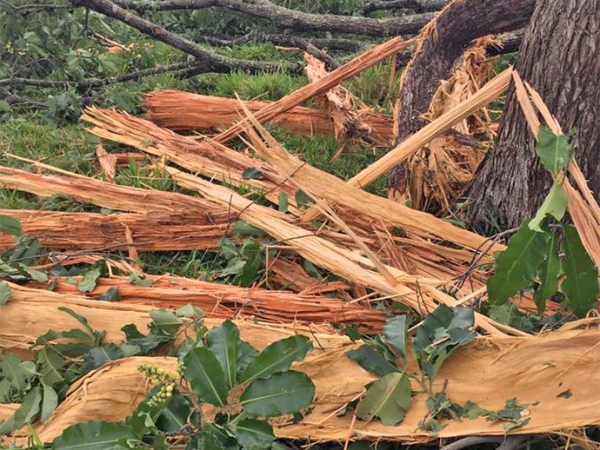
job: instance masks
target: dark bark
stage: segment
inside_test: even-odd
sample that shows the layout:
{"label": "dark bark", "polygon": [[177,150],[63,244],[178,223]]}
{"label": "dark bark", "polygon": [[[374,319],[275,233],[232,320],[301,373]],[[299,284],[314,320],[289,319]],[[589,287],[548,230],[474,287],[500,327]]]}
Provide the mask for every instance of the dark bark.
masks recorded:
{"label": "dark bark", "polygon": [[297,47],[301,49],[305,52],[324,62],[329,70],[334,70],[341,65],[339,61],[329,55],[313,45],[309,42],[303,38],[295,37],[294,42]]}
{"label": "dark bark", "polygon": [[[516,65],[516,69],[524,80],[530,83],[539,93],[565,132],[576,126],[579,145],[575,155],[594,195],[598,200],[600,189],[600,85],[597,78],[600,71],[600,0],[553,0],[539,1],[531,23],[526,32]],[[547,193],[552,181],[550,176],[534,154],[535,140],[527,125],[515,95],[514,88],[510,88],[507,103],[501,122],[497,146],[487,156],[469,193],[473,203],[468,213],[468,222],[480,229],[485,229],[492,219],[502,227],[516,227],[525,219],[534,215]]]}
{"label": "dark bark", "polygon": [[[264,72],[272,72],[281,70],[281,65],[269,63],[234,59],[215,54],[206,50],[197,44],[180,35],[171,32],[121,7],[109,0],[70,0],[74,6],[84,6],[90,9],[121,21],[156,39],[195,57],[197,63],[205,65],[204,72],[230,72],[234,70],[241,70],[249,73]],[[298,72],[302,69],[297,67]]]}
{"label": "dark bark", "polygon": [[255,17],[268,20],[277,27],[297,31],[344,33],[385,37],[418,33],[425,24],[435,17],[436,13],[427,13],[383,19],[327,14],[313,14],[290,9],[274,4],[267,0],[253,0],[244,2],[237,0],[165,0],[158,2],[141,2],[134,0],[118,0],[118,4],[125,8],[138,11],[196,10],[211,7],[220,7],[239,12]]}
{"label": "dark bark", "polygon": [[[227,39],[211,36],[199,36],[196,39],[218,47],[232,46],[249,42],[268,42],[279,46],[294,47],[296,37],[288,34],[274,34],[258,33],[253,31],[245,35],[231,39]],[[329,39],[323,38],[301,38],[310,44],[320,49],[336,51],[357,52],[366,48],[366,43],[355,40],[338,38],[333,38]]]}
{"label": "dark bark", "polygon": [[[425,125],[421,115],[427,112],[431,101],[442,80],[448,79],[452,72],[454,64],[473,40],[485,35],[517,30],[527,25],[535,6],[535,0],[463,0],[455,3],[441,12],[436,21],[435,29],[425,39],[415,58],[407,67],[397,105],[398,134],[396,145]],[[390,179],[390,185],[392,189],[403,191],[406,185],[407,169],[406,164],[393,169]]]}
{"label": "dark bark", "polygon": [[407,9],[414,11],[415,13],[432,12],[441,10],[450,0],[374,0],[362,6],[362,13],[366,15],[372,12],[380,10]]}

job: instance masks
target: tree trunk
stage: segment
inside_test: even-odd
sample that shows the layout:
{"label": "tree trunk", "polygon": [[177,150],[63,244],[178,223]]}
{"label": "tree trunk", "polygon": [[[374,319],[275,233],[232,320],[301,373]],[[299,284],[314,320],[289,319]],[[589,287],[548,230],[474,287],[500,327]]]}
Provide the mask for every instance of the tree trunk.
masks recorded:
{"label": "tree trunk", "polygon": [[[589,186],[597,200],[600,192],[600,63],[600,0],[540,0],[524,37],[516,67],[522,78],[538,91],[565,132],[575,127],[579,130],[576,135],[579,144],[575,156],[589,182]],[[511,87],[501,122],[497,145],[486,157],[470,190],[469,195],[473,202],[467,213],[467,221],[477,229],[484,230],[491,224],[497,224],[502,228],[516,227],[525,219],[534,215],[547,193],[552,181],[534,153],[535,140],[528,127],[516,98],[514,87]]]}
{"label": "tree trunk", "polygon": [[[424,126],[425,122],[420,116],[428,111],[431,101],[441,82],[449,78],[456,62],[473,40],[486,35],[516,30],[527,25],[535,7],[535,0],[459,0],[453,2],[440,13],[431,27],[424,32],[423,40],[414,58],[406,68],[397,105],[397,134],[396,145]],[[403,163],[392,171],[389,184],[391,189],[402,193],[406,190],[407,166]]]}

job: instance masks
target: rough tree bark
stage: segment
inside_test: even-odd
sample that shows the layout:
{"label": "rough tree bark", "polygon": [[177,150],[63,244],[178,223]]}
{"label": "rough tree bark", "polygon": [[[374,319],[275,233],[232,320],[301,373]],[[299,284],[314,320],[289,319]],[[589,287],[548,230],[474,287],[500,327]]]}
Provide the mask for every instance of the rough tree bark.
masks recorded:
{"label": "rough tree bark", "polygon": [[[539,1],[523,41],[516,65],[516,69],[524,80],[530,83],[540,94],[565,131],[577,127],[576,137],[579,143],[576,158],[588,180],[591,189],[597,200],[600,194],[600,85],[598,78],[600,71],[600,0],[554,0],[550,1]],[[485,229],[492,218],[503,228],[517,227],[524,219],[532,216],[540,205],[551,184],[551,178],[534,154],[534,138],[528,128],[515,96],[514,88],[510,89],[501,123],[497,145],[487,156],[469,193],[473,203],[467,214],[468,222],[479,229]]]}
{"label": "rough tree bark", "polygon": [[[516,30],[527,25],[535,6],[535,0],[455,0],[440,13],[435,22],[435,28],[425,31],[422,44],[412,62],[406,68],[400,93],[397,104],[397,145],[426,124],[420,116],[428,111],[431,101],[442,80],[449,79],[456,61],[473,40],[485,35]],[[392,171],[389,184],[392,190],[404,191],[406,185],[407,169],[406,165],[400,165]]]}
{"label": "rough tree bark", "polygon": [[267,0],[252,0],[248,1],[232,0],[164,0],[159,2],[127,0],[116,0],[119,6],[140,12],[144,11],[193,10],[214,7],[219,7],[241,12],[248,15],[262,19],[268,20],[275,26],[296,31],[346,33],[384,37],[418,33],[425,24],[435,17],[435,13],[425,13],[406,16],[378,19],[366,17],[328,14],[313,14],[287,8],[275,4]]}

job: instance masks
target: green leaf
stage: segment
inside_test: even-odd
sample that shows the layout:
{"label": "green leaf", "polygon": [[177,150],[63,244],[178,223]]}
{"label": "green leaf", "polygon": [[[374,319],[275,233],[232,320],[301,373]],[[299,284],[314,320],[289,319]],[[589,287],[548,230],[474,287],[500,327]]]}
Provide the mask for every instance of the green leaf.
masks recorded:
{"label": "green leaf", "polygon": [[185,448],[190,448],[196,450],[225,450],[221,442],[216,435],[208,431],[203,428],[200,432],[195,434],[190,441],[190,446]]}
{"label": "green leaf", "polygon": [[388,319],[384,327],[384,334],[386,342],[398,351],[401,356],[405,357],[408,337],[408,325],[406,315],[392,317]]}
{"label": "green leaf", "polygon": [[192,318],[196,318],[201,319],[206,315],[202,309],[195,306],[191,304],[186,304],[175,311],[176,316],[179,317]]}
{"label": "green leaf", "polygon": [[0,365],[0,378],[8,380],[14,388],[16,390],[20,392],[24,391],[28,385],[28,381],[31,377],[21,365],[22,361],[15,353],[7,353],[4,357]]}
{"label": "green leaf", "polygon": [[245,179],[258,179],[262,176],[260,170],[255,167],[249,167],[242,172],[242,178]]}
{"label": "green leaf", "polygon": [[455,350],[473,340],[476,336],[470,329],[474,324],[474,313],[472,309],[464,307],[457,307],[451,308],[441,304],[432,313],[428,314],[417,331],[414,342],[413,351],[420,367],[432,382],[443,363]]}
{"label": "green leaf", "polygon": [[540,126],[537,138],[536,152],[544,167],[556,178],[559,172],[566,167],[569,161],[570,153],[570,149],[567,136],[563,134],[559,135],[554,134],[547,126]]}
{"label": "green leaf", "polygon": [[98,269],[92,269],[87,272],[82,279],[77,285],[78,290],[83,293],[87,293],[93,291],[97,285],[97,281],[101,274],[101,271]]}
{"label": "green leaf", "polygon": [[369,421],[375,417],[379,417],[384,425],[389,426],[396,426],[403,420],[410,405],[411,399],[411,387],[409,379],[404,373],[391,373],[372,383],[368,389],[365,396],[358,405],[356,412],[358,418]]}
{"label": "green leaf", "polygon": [[235,435],[238,443],[242,445],[244,449],[268,449],[275,439],[271,425],[265,421],[254,419],[245,419],[238,422],[235,428]]}
{"label": "green leaf", "polygon": [[247,287],[251,286],[255,281],[262,262],[261,251],[262,253],[262,248],[261,243],[253,239],[249,238],[244,243],[241,249],[241,253],[246,259],[244,264],[239,274],[235,279],[235,280],[240,286]]}
{"label": "green leaf", "polygon": [[158,429],[166,433],[170,433],[179,431],[186,425],[191,412],[190,404],[187,398],[179,393],[175,393],[161,410],[159,415],[156,421],[156,425]]}
{"label": "green leaf", "polygon": [[314,203],[313,199],[300,189],[298,189],[295,194],[295,199],[297,207],[301,209],[302,208],[306,206],[308,206]]}
{"label": "green leaf", "polygon": [[290,370],[289,371],[277,373],[266,379],[257,379],[249,385],[240,397],[240,404],[245,408],[247,412],[255,416],[270,417],[293,413],[301,410],[309,406],[314,398],[315,390],[314,384],[306,374]]}
{"label": "green leaf", "polygon": [[103,450],[121,448],[120,441],[124,440],[131,441],[137,441],[135,433],[131,427],[121,422],[109,422],[94,421],[90,422],[74,424],[63,431],[62,435],[56,438],[52,444],[52,449],[57,450]]}
{"label": "green leaf", "polygon": [[580,318],[585,316],[589,310],[593,308],[599,296],[598,271],[590,257],[587,253],[581,241],[578,233],[575,227],[563,225],[563,231],[564,235],[562,243],[562,248],[566,256],[561,264],[566,278],[562,284],[561,289],[567,299],[567,307],[576,314]]}
{"label": "green leaf", "polygon": [[129,282],[141,287],[148,287],[152,286],[153,283],[151,279],[145,279],[141,278],[136,274],[133,272],[131,272],[129,278]]}
{"label": "green leaf", "polygon": [[46,282],[48,279],[48,275],[44,272],[29,268],[29,267],[25,266],[22,264],[18,264],[20,270],[24,271],[32,280],[39,282]]}
{"label": "green leaf", "polygon": [[9,234],[15,236],[22,236],[22,226],[19,220],[9,216],[4,215],[0,215],[0,233]]}
{"label": "green leaf", "polygon": [[313,349],[312,342],[305,336],[297,335],[274,342],[268,346],[257,356],[251,361],[240,379],[242,383],[247,383],[260,378],[267,378],[276,372],[286,372],[294,361],[299,361],[305,358],[306,354]]}
{"label": "green leaf", "polygon": [[517,307],[511,303],[506,303],[501,305],[491,305],[489,312],[489,317],[498,322],[529,333],[533,332],[534,328],[532,321],[525,314],[521,313]]}
{"label": "green leaf", "polygon": [[5,282],[0,282],[0,306],[5,305],[10,299],[11,293],[9,285]]}
{"label": "green leaf", "polygon": [[119,291],[117,286],[113,286],[103,293],[98,296],[98,300],[110,302],[112,302],[116,301],[120,299],[120,296]]}
{"label": "green leaf", "polygon": [[99,347],[92,348],[86,353],[81,371],[85,374],[106,364],[111,361],[119,359],[123,357],[123,352],[115,344],[110,343],[104,344]]}
{"label": "green leaf", "polygon": [[385,376],[391,373],[399,372],[398,367],[390,362],[383,356],[368,345],[363,345],[355,350],[348,351],[346,355],[354,360],[364,369],[381,377]]}
{"label": "green leaf", "polygon": [[202,401],[221,407],[225,406],[227,402],[227,385],[225,375],[217,358],[211,351],[204,347],[197,347],[188,352],[184,358],[185,369],[184,376],[190,383],[194,391]]}
{"label": "green leaf", "polygon": [[36,361],[38,365],[42,383],[50,386],[54,386],[65,381],[63,374],[63,369],[66,363],[64,358],[52,347],[45,346],[36,353]]}
{"label": "green leaf", "polygon": [[280,192],[279,196],[278,194],[278,199],[279,211],[284,213],[288,212],[289,207],[289,203],[288,194],[285,192]]}
{"label": "green leaf", "polygon": [[[68,314],[75,319],[88,331],[89,335],[92,339],[95,339],[97,333],[92,329],[87,320],[84,316],[78,314],[69,308],[65,307],[60,307],[57,309]],[[62,336],[69,337],[63,331]],[[77,329],[73,331],[78,331]]]}
{"label": "green leaf", "polygon": [[558,282],[560,271],[560,261],[558,253],[558,245],[559,241],[557,233],[551,233],[548,242],[547,256],[538,269],[538,278],[541,284],[534,293],[533,297],[536,304],[538,313],[541,314],[545,311],[546,300],[555,294],[558,289]]}
{"label": "green leaf", "polygon": [[12,416],[0,424],[0,435],[6,435],[17,429],[21,428],[28,423],[31,423],[40,410],[40,404],[42,399],[40,386],[34,386],[24,397],[22,403]]}
{"label": "green leaf", "polygon": [[176,316],[174,312],[162,309],[157,310],[149,311],[149,314],[153,320],[153,325],[156,329],[161,331],[168,335],[173,335],[178,332],[181,325],[182,325],[183,321]]}
{"label": "green leaf", "polygon": [[10,105],[7,101],[3,100],[0,100],[0,112],[5,113],[10,111],[11,110],[11,106]]}
{"label": "green leaf", "polygon": [[221,326],[215,327],[207,333],[207,347],[216,357],[222,369],[225,374],[228,388],[231,389],[236,383],[236,377],[238,369],[237,365],[238,361],[238,354],[242,342],[240,338],[240,334],[239,330],[235,324],[227,319]]}
{"label": "green leaf", "polygon": [[41,409],[41,416],[40,420],[43,424],[51,415],[56,408],[58,404],[58,395],[54,389],[50,385],[43,384],[43,397]]}
{"label": "green leaf", "polygon": [[558,222],[562,219],[566,211],[567,205],[567,196],[562,184],[555,182],[549,193],[533,219],[529,223],[529,228],[534,231],[539,232],[545,232],[541,227],[542,222],[545,220],[547,215],[552,215]]}
{"label": "green leaf", "polygon": [[498,304],[504,302],[518,292],[532,284],[535,278],[536,270],[544,259],[547,246],[548,234],[532,231],[528,225],[530,221],[525,221],[509,241],[507,249],[495,258],[495,274],[488,279],[487,285],[490,302]]}

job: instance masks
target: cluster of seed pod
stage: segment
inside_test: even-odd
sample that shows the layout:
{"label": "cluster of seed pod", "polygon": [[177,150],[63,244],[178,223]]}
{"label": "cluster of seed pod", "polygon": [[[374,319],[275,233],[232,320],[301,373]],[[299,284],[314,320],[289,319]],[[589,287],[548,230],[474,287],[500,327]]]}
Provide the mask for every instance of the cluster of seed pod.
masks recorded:
{"label": "cluster of seed pod", "polygon": [[[151,383],[154,387],[160,385],[160,390],[149,399],[148,404],[150,406],[156,406],[164,403],[171,397],[176,386],[181,380],[181,374],[169,372],[158,366],[154,365],[141,365],[138,369],[148,377]],[[177,372],[180,372],[179,367]]]}

